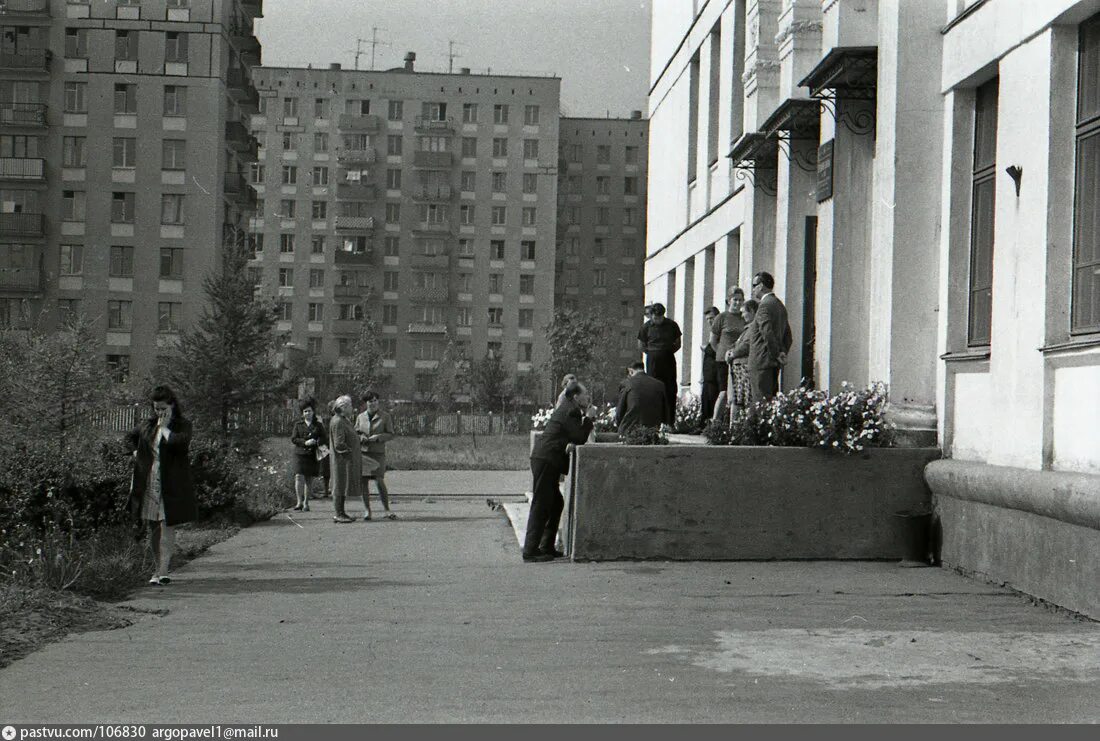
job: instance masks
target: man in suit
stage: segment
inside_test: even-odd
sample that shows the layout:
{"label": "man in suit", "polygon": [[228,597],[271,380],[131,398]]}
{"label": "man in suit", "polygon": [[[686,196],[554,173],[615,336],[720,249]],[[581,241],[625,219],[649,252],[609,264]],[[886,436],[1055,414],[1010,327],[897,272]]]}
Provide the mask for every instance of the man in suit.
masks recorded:
{"label": "man in suit", "polygon": [[668,417],[670,421],[675,419],[675,409],[677,397],[677,366],[674,354],[681,349],[682,333],[677,323],[665,316],[667,310],[661,303],[653,303],[651,309],[653,318],[644,325],[638,335],[638,347],[645,355],[646,361],[645,366],[646,374],[664,383],[666,394],[666,402],[669,410]]}
{"label": "man in suit", "polygon": [[578,382],[572,380],[563,393],[564,399],[554,410],[544,430],[537,440],[530,457],[533,477],[533,494],[522,553],[523,562],[543,562],[565,555],[554,548],[560,518],[564,508],[564,500],[559,487],[560,477],[565,474],[569,466],[568,451],[570,445],[584,445],[593,429],[597,411],[591,405],[587,390]]}
{"label": "man in suit", "polygon": [[757,330],[751,336],[748,360],[748,368],[752,389],[752,401],[768,400],[777,393],[779,370],[786,361],[786,357],[792,344],[792,335],[785,306],[774,294],[774,277],[763,271],[754,275],[752,283],[752,293],[759,305],[754,321]]}
{"label": "man in suit", "polygon": [[[723,362],[718,360],[716,352],[716,343],[707,340],[702,347],[702,386],[701,403],[702,419],[704,423],[712,417],[715,404],[721,389],[725,388],[725,381],[719,377],[719,369],[729,367]],[[709,338],[715,322],[720,313],[716,307],[711,306],[704,312],[704,326],[709,330],[703,334]]]}
{"label": "man in suit", "polygon": [[639,361],[634,363],[627,369],[628,377],[621,391],[616,412],[616,417],[620,434],[633,427],[640,426],[656,428],[663,423],[669,423],[665,386],[662,382],[646,374],[643,363]]}

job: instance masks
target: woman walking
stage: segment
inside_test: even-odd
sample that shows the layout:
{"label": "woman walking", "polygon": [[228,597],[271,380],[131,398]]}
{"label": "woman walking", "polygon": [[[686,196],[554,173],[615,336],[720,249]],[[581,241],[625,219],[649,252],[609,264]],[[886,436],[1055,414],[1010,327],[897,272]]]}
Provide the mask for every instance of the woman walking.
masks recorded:
{"label": "woman walking", "polygon": [[140,518],[147,526],[156,569],[148,583],[162,585],[170,583],[169,571],[175,536],[175,526],[197,519],[197,508],[189,461],[189,446],[192,429],[191,422],[184,417],[179,402],[173,391],[166,386],[156,386],[151,395],[153,415],[129,434],[128,441],[132,449],[134,466],[129,505],[131,513]]}
{"label": "woman walking", "polygon": [[352,421],[354,414],[353,402],[350,396],[345,395],[338,398],[334,405],[334,413],[329,426],[329,437],[331,452],[332,491],[334,503],[334,523],[349,523],[354,521],[345,512],[345,502],[358,495],[359,491],[362,466],[360,443]]}
{"label": "woman walking", "polygon": [[320,473],[320,464],[319,453],[327,443],[327,436],[323,426],[317,418],[314,399],[306,399],[299,402],[301,419],[295,422],[290,441],[294,444],[294,470],[296,501],[294,511],[309,511],[309,496],[312,483]]}

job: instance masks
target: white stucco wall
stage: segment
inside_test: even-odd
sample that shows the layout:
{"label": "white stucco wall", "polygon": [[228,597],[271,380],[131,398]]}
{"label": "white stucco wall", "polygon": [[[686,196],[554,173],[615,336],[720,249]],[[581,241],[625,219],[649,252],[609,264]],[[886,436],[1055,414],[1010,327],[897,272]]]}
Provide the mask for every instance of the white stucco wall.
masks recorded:
{"label": "white stucco wall", "polygon": [[1100,353],[1092,353],[1089,361],[1094,364],[1058,368],[1053,371],[1053,438],[1052,442],[1053,468],[1059,470],[1100,473],[1100,378]]}

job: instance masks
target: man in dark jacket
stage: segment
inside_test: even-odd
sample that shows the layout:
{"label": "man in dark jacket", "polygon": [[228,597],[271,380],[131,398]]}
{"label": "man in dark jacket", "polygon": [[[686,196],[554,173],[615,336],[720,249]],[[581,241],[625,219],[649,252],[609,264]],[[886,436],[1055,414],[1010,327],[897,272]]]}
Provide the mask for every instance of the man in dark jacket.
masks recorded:
{"label": "man in dark jacket", "polygon": [[646,374],[664,383],[666,392],[666,402],[669,409],[669,419],[674,421],[678,385],[675,353],[680,350],[682,343],[682,332],[678,324],[665,316],[667,310],[661,303],[653,303],[651,310],[654,317],[641,328],[638,337],[639,348],[646,356]]}
{"label": "man in dark jacket", "polygon": [[525,562],[547,561],[565,555],[554,548],[560,519],[564,506],[564,500],[559,487],[559,478],[567,472],[569,464],[567,446],[584,444],[593,430],[596,412],[590,405],[589,395],[581,384],[574,381],[569,384],[563,393],[564,398],[554,411],[542,434],[538,437],[531,455],[531,465],[533,476],[533,495],[522,554]]}
{"label": "man in dark jacket", "polygon": [[772,398],[778,391],[779,371],[784,364],[792,344],[792,335],[785,306],[774,294],[774,278],[768,272],[758,272],[752,280],[752,292],[759,305],[754,321],[757,331],[751,335],[748,362],[753,402]]}
{"label": "man in dark jacket", "polygon": [[640,426],[656,428],[663,423],[671,423],[668,417],[668,408],[664,384],[645,373],[643,362],[634,362],[627,370],[628,377],[621,391],[616,412],[616,417],[620,434],[633,427]]}

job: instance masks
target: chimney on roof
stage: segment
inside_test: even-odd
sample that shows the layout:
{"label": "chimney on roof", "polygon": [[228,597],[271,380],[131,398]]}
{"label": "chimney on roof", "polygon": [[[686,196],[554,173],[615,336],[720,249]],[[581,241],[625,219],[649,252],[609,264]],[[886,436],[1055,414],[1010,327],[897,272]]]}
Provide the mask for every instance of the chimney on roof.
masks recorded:
{"label": "chimney on roof", "polygon": [[413,51],[408,51],[404,57],[404,70],[410,72],[414,71],[414,65],[416,58],[416,53]]}
{"label": "chimney on roof", "polygon": [[341,70],[342,66],[341,63],[337,62],[332,62],[334,63],[330,63],[329,68],[331,70]]}
{"label": "chimney on roof", "polygon": [[465,75],[470,75],[471,73],[471,68],[469,67],[461,67],[460,70],[460,74]]}
{"label": "chimney on roof", "polygon": [[642,120],[642,110],[633,110],[630,116],[632,120]]}

